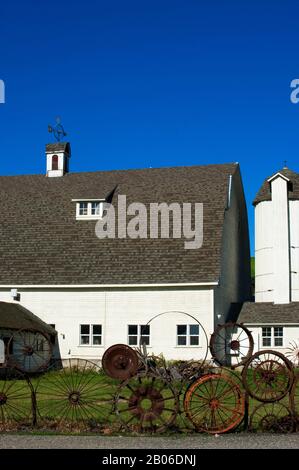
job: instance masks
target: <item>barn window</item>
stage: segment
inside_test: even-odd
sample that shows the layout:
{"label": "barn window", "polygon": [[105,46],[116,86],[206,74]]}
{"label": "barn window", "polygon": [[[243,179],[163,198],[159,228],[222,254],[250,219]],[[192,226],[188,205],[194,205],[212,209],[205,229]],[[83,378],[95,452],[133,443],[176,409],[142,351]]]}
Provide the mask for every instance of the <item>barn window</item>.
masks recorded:
{"label": "barn window", "polygon": [[283,345],[283,327],[278,326],[280,327],[263,327],[262,330],[262,346],[265,347],[282,347]]}
{"label": "barn window", "polygon": [[58,155],[53,155],[52,158],[52,170],[58,170]]}
{"label": "barn window", "polygon": [[197,324],[185,324],[181,325],[177,325],[177,346],[199,346],[199,325]]}
{"label": "barn window", "polygon": [[128,345],[133,346],[139,346],[140,344],[144,344],[148,346],[150,345],[150,325],[128,325]]}
{"label": "barn window", "polygon": [[99,219],[103,217],[104,204],[105,200],[90,200],[92,201],[84,200],[80,200],[74,199],[71,201],[76,202],[76,216],[77,220],[79,220],[83,219],[88,220]]}
{"label": "barn window", "polygon": [[98,346],[102,345],[102,325],[98,324],[81,324],[80,327],[80,345]]}

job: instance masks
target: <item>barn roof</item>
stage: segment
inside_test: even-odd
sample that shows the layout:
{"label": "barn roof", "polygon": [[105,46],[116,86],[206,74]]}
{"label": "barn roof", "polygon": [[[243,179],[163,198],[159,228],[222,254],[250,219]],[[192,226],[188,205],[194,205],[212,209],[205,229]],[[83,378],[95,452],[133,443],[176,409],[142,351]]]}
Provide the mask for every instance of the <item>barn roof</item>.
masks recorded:
{"label": "barn roof", "polygon": [[253,323],[264,324],[276,324],[299,323],[299,302],[292,302],[288,304],[274,304],[270,302],[245,302],[242,307],[238,320],[239,323],[249,324]]}
{"label": "barn roof", "polygon": [[287,168],[283,168],[269,177],[265,179],[254,200],[252,205],[255,205],[263,201],[271,200],[270,182],[268,181],[272,178],[278,173],[285,177],[289,180],[288,186],[289,192],[288,190],[288,195],[289,199],[299,200],[299,174]]}
{"label": "barn roof", "polygon": [[52,334],[50,335],[56,334],[56,330],[44,322],[39,318],[31,312],[19,304],[13,303],[4,302],[0,301],[0,329],[12,329],[16,330],[23,329],[31,329],[38,330],[45,333]]}
{"label": "barn roof", "polygon": [[[69,173],[62,177],[54,178],[38,175],[0,177],[0,284],[5,285],[136,284],[217,282],[220,275],[221,244],[225,209],[227,202],[230,175],[240,179],[239,164],[222,164],[215,165],[81,173]],[[76,220],[74,199],[99,199],[106,198],[114,192],[112,204],[116,203],[117,194],[127,195],[127,202],[140,202],[146,204],[153,202],[204,203],[204,239],[202,249],[184,249],[184,239],[98,239],[95,235],[95,220]]]}

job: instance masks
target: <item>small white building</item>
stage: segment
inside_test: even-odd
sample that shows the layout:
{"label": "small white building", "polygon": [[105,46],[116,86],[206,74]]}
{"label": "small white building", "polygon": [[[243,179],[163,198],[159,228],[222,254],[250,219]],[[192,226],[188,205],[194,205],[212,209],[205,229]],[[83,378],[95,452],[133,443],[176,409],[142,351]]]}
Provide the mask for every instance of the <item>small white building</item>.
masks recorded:
{"label": "small white building", "polygon": [[[60,143],[46,145],[46,175],[0,176],[0,302],[18,303],[57,330],[56,356],[84,358],[94,360],[100,359],[107,348],[116,343],[126,343],[133,346],[139,346],[141,330],[150,351],[170,359],[199,358],[206,354],[207,340],[217,324],[224,322],[233,315],[235,306],[250,298],[250,259],[247,214],[239,164],[231,164],[85,173],[69,173],[70,144]],[[119,195],[125,195],[128,203],[139,202],[148,207],[150,203],[203,203],[203,246],[197,249],[184,249],[185,238],[134,238],[122,237],[99,239],[95,233],[96,222],[103,216],[103,202],[109,202],[116,207]],[[0,336],[1,332],[1,307],[0,303]]]}
{"label": "small white building", "polygon": [[288,355],[294,345],[299,343],[299,175],[287,168],[283,169],[264,181],[254,201],[255,213],[255,302],[244,302],[238,321],[245,323],[253,333],[255,345],[255,351],[265,349],[273,349]]}

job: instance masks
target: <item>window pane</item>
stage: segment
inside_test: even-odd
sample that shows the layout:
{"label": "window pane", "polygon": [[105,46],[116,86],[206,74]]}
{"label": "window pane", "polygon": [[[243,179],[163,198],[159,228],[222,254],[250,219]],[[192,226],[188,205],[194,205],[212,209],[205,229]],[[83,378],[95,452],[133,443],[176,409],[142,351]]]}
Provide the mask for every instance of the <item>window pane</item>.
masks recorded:
{"label": "window pane", "polygon": [[187,343],[186,338],[187,340],[186,336],[178,336],[178,343],[179,347],[181,345],[186,345]]}
{"label": "window pane", "polygon": [[197,336],[190,336],[190,345],[199,345],[199,337]]}
{"label": "window pane", "polygon": [[263,338],[262,342],[263,346],[271,346],[271,338]]}
{"label": "window pane", "polygon": [[129,336],[129,339],[128,337],[129,341],[128,340],[129,344],[130,345],[137,345],[137,336]]}
{"label": "window pane", "polygon": [[93,345],[101,345],[101,338],[103,337],[99,336],[93,336]]}
{"label": "window pane", "polygon": [[90,325],[81,325],[81,334],[88,334],[89,336],[90,330]]}
{"label": "window pane", "polygon": [[276,337],[274,341],[275,346],[283,346],[283,338],[281,337]]}
{"label": "window pane", "polygon": [[140,328],[140,334],[143,335],[149,335],[150,333],[150,325],[141,325]]}
{"label": "window pane", "polygon": [[150,344],[150,340],[149,336],[142,336],[141,339],[141,344],[149,345]]}
{"label": "window pane", "polygon": [[271,328],[269,327],[263,327],[262,330],[262,336],[271,336]]}
{"label": "window pane", "polygon": [[187,333],[187,325],[177,325],[177,334],[180,335],[186,335]]}
{"label": "window pane", "polygon": [[93,334],[101,335],[102,333],[102,326],[100,325],[93,325]]}
{"label": "window pane", "polygon": [[283,335],[283,328],[281,327],[274,327],[274,336],[277,336],[282,337]]}
{"label": "window pane", "polygon": [[189,326],[190,330],[190,335],[198,335],[199,333],[199,325],[191,325]]}
{"label": "window pane", "polygon": [[96,202],[92,202],[91,205],[91,211],[92,215],[99,215],[100,213],[100,203]]}
{"label": "window pane", "polygon": [[88,213],[88,206],[86,202],[81,202],[79,205],[79,214],[82,215],[87,215]]}
{"label": "window pane", "polygon": [[138,333],[138,329],[137,325],[128,325],[128,334],[131,335],[137,335]]}
{"label": "window pane", "polygon": [[80,344],[84,345],[89,344],[89,336],[81,336]]}

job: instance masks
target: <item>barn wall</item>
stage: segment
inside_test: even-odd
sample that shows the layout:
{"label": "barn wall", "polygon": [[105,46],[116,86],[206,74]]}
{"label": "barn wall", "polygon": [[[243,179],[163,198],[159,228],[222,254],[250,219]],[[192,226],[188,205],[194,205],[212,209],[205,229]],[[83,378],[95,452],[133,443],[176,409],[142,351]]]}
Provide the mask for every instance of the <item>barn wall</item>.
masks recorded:
{"label": "barn wall", "polygon": [[281,324],[282,325],[277,324],[273,325],[269,324],[262,325],[265,326],[283,326],[283,340],[284,342],[283,347],[276,347],[272,345],[271,347],[262,347],[262,326],[255,326],[246,324],[246,326],[252,334],[254,341],[254,353],[261,350],[268,349],[278,351],[284,354],[288,353],[292,342],[296,341],[299,345],[299,325],[288,325],[288,326]]}
{"label": "barn wall", "polygon": [[[58,334],[60,357],[79,357],[94,360],[101,357],[105,349],[115,343],[127,343],[127,324],[146,324],[151,318],[160,313],[168,311],[182,311],[194,316],[201,322],[209,336],[213,329],[213,290],[200,288],[166,289],[157,289],[112,289],[108,290],[94,289],[23,289],[19,289],[20,295],[20,304],[32,312],[47,323],[54,324]],[[151,343],[150,352],[157,354],[163,353],[167,359],[192,359],[203,355],[206,351],[206,342],[203,332],[201,336],[201,342],[200,347],[176,347],[176,324],[193,324],[194,320],[181,314],[173,312],[158,318],[151,323]],[[103,341],[102,346],[79,346],[79,324],[102,324],[103,332]],[[0,290],[0,300],[11,302],[10,290]]]}

